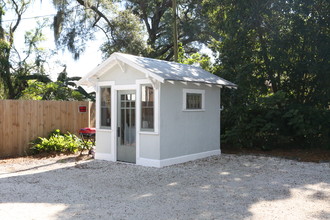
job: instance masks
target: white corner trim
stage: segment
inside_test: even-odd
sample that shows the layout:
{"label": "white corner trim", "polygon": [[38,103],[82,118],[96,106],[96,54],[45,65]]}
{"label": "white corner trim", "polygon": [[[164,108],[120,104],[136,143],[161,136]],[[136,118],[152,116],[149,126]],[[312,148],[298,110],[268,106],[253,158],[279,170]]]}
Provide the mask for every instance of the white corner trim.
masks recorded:
{"label": "white corner trim", "polygon": [[113,154],[105,153],[100,153],[96,152],[95,155],[95,159],[100,160],[113,161],[113,162],[115,161],[114,158]]}
{"label": "white corner trim", "polygon": [[218,150],[216,150],[204,152],[176,157],[167,159],[159,160],[144,158],[137,158],[136,164],[139,165],[151,167],[155,167],[159,168],[172,165],[186,162],[211,156],[216,155],[220,155],[221,153],[220,149]]}
{"label": "white corner trim", "polygon": [[160,165],[161,167],[168,166],[172,165],[186,162],[203,158],[215,155],[220,155],[221,153],[220,148],[219,150],[215,150],[211,151],[203,152],[200,153],[187,155],[173,158],[165,159],[160,161]]}

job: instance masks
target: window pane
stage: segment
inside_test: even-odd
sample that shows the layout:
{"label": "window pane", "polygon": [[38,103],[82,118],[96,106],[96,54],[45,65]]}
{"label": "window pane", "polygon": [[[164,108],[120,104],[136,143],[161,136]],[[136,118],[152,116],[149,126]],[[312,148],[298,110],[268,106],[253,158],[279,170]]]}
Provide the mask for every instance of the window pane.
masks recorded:
{"label": "window pane", "polygon": [[110,127],[111,125],[111,88],[101,88],[101,114],[100,123],[101,127]]}
{"label": "window pane", "polygon": [[201,109],[202,107],[202,94],[198,93],[187,93],[186,96],[186,109]]}
{"label": "window pane", "polygon": [[141,129],[153,129],[154,127],[154,91],[152,86],[148,85],[143,85],[141,89]]}

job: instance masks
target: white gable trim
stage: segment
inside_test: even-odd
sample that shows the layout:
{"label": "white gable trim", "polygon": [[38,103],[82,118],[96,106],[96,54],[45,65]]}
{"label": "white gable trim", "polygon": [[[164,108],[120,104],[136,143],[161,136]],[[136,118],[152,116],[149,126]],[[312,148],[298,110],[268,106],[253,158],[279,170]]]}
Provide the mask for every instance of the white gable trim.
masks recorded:
{"label": "white gable trim", "polygon": [[[93,81],[90,81],[91,78],[97,79],[107,72],[116,65],[119,65],[120,68],[124,73],[127,69],[127,65],[143,73],[147,79],[152,79],[159,82],[164,83],[165,80],[176,81],[183,81],[187,82],[196,83],[196,85],[200,85],[201,83],[206,84],[212,84],[230,88],[236,88],[236,85],[226,80],[219,77],[211,77],[211,79],[208,79],[212,74],[204,79],[194,79],[194,77],[184,76],[181,78],[176,78],[176,76],[171,77],[166,74],[171,75],[173,73],[162,72],[160,73],[161,70],[154,67],[158,73],[153,72],[153,68],[147,68],[142,64],[138,62],[131,59],[129,59],[135,56],[125,54],[117,53],[113,53],[109,58],[94,69],[90,72],[77,83],[79,85],[94,85]],[[203,70],[199,68],[199,70],[186,68],[186,64],[171,63],[171,65],[179,66],[184,67],[185,71],[199,71],[202,73],[208,72]],[[152,62],[147,57],[148,62]],[[154,62],[162,62],[158,60]],[[216,78],[220,78],[217,81]]]}
{"label": "white gable trim", "polygon": [[129,60],[123,56],[122,57],[120,53],[113,53],[109,58],[94,69],[91,71],[76,84],[81,85],[92,85],[89,80],[91,78],[98,78],[105,74],[106,72],[112,68],[117,64],[124,73],[127,69],[126,65],[128,65],[136,69],[145,74],[145,75],[147,79],[152,78],[162,83],[163,83],[165,79],[157,75]]}
{"label": "white gable trim", "polygon": [[161,77],[140,66],[133,62],[129,60],[117,53],[114,53],[113,56],[117,57],[115,58],[123,62],[140,71],[146,75],[146,78],[150,78],[149,77],[156,79],[158,81],[163,83],[164,82],[164,78]]}

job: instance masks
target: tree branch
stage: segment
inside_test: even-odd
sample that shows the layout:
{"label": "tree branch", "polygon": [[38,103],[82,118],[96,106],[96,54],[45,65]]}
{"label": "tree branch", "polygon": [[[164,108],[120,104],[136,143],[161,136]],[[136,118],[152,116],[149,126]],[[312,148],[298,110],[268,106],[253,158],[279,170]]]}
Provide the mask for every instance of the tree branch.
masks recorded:
{"label": "tree branch", "polygon": [[81,5],[86,8],[89,8],[95,12],[95,13],[99,15],[99,17],[103,18],[108,25],[112,28],[113,28],[113,26],[111,22],[106,16],[106,15],[103,14],[96,6],[90,5],[83,0],[77,0],[77,2]]}
{"label": "tree branch", "polygon": [[22,1],[22,4],[19,8],[19,6],[16,2],[15,0],[11,0],[14,6],[15,13],[17,14],[17,19],[14,26],[12,27],[10,32],[13,33],[15,32],[21,20],[22,15],[27,8],[26,7],[30,2],[31,1],[26,2]]}

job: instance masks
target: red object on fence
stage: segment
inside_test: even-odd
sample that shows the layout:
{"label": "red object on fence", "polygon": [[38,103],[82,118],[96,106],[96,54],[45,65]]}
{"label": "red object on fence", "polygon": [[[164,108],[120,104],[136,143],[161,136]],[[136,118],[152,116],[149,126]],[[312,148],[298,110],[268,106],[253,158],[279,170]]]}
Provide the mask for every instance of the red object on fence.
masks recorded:
{"label": "red object on fence", "polygon": [[79,106],[79,112],[87,112],[87,106]]}

